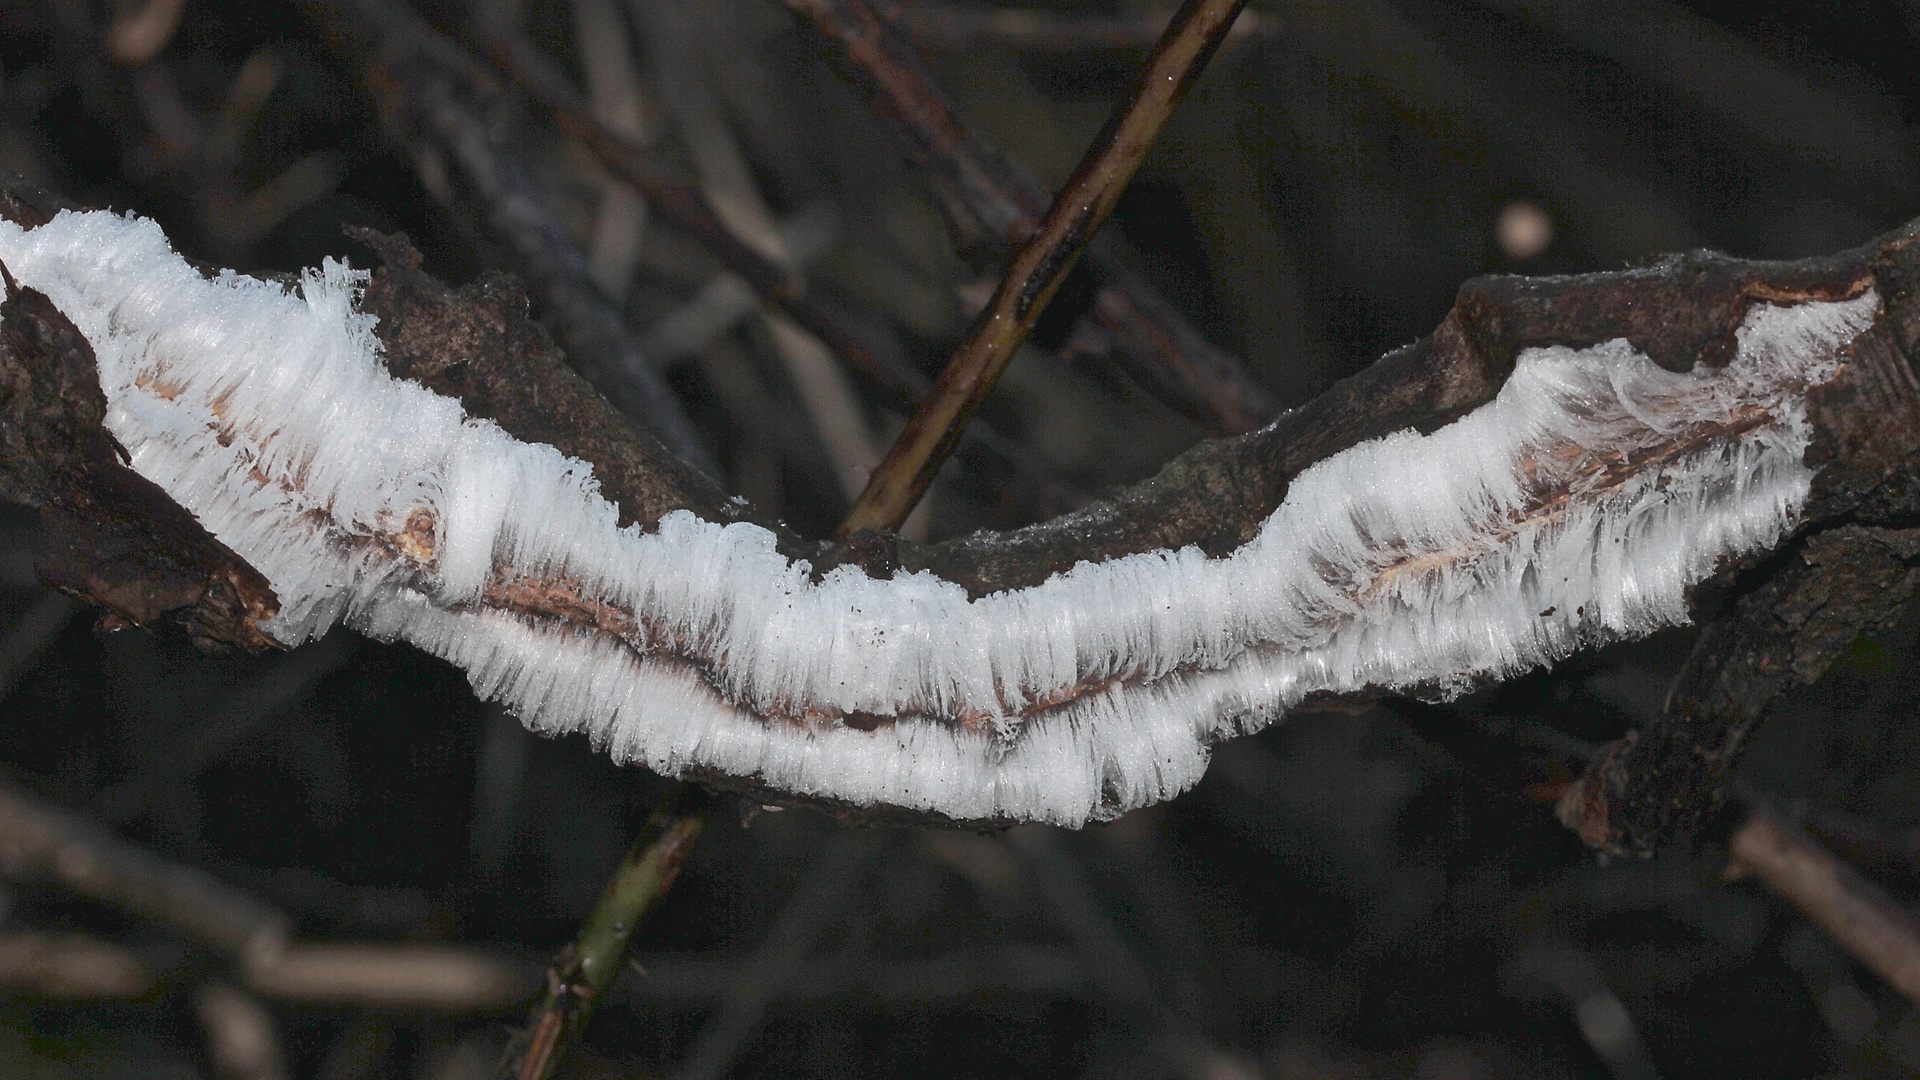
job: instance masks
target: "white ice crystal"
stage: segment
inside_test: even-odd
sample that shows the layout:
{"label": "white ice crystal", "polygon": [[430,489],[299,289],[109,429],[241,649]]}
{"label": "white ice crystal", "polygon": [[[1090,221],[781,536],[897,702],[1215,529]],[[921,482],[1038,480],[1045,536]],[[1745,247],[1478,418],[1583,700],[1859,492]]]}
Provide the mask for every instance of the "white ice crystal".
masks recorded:
{"label": "white ice crystal", "polygon": [[[1432,434],[1401,432],[1342,451],[1300,474],[1254,540],[1220,559],[1187,547],[1082,564],[1035,587],[976,598],[926,572],[876,580],[845,566],[816,583],[757,526],[672,513],[651,529],[620,528],[588,465],[466,415],[458,402],[387,374],[369,317],[355,310],[365,275],[330,261],[293,291],[232,273],[208,280],[172,252],[157,224],[98,212],[64,215],[33,231],[0,222],[0,262],[62,309],[96,348],[113,431],[145,474],[268,577],[284,606],[265,630],[293,645],[342,622],[376,637],[405,639],[466,669],[477,693],[503,701],[541,731],[585,731],[617,757],[670,774],[704,766],[797,793],[938,812],[960,819],[1012,818],[1078,824],[1173,796],[1201,777],[1212,741],[1266,724],[1313,692],[1419,688],[1443,692],[1547,663],[1580,647],[1684,622],[1685,592],[1727,557],[1776,544],[1795,524],[1810,487],[1804,394],[1836,372],[1846,345],[1878,316],[1878,297],[1751,309],[1728,367],[1671,374],[1618,340],[1592,347],[1527,349],[1496,399]],[[584,597],[632,616],[625,638],[511,613],[487,598],[506,576],[571,582]],[[871,732],[816,719],[858,712],[892,719]],[[431,524],[431,548],[394,541],[421,520]]]}

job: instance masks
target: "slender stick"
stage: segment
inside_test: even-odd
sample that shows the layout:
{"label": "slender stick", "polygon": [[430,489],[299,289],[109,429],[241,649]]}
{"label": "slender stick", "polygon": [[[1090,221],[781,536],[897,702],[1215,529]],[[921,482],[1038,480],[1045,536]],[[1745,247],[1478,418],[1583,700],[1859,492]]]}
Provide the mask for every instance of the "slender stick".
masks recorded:
{"label": "slender stick", "polygon": [[[1034,237],[1052,199],[1040,182],[971,133],[915,46],[890,22],[864,0],[781,0],[837,47],[853,80],[894,127],[911,157],[929,172],[958,251],[975,265],[1005,264]],[[1086,253],[1096,284],[1095,299],[1086,316],[1110,344],[1109,357],[1160,401],[1220,434],[1244,433],[1265,425],[1275,411],[1271,396],[1237,358],[1213,345],[1111,250],[1112,245],[1096,239]]]}
{"label": "slender stick", "polygon": [[192,866],[178,863],[111,833],[78,814],[43,799],[8,780],[0,779],[0,873],[12,878],[54,881],[67,889],[136,915],[165,922],[251,967],[270,965],[286,948],[290,920],[274,908]]}
{"label": "slender stick", "polygon": [[[919,0],[901,7],[893,17],[907,29],[916,41],[931,50],[959,52],[978,47],[997,47],[1036,52],[1137,49],[1150,47],[1158,38],[1170,13],[1167,8],[1122,14],[1095,14],[1030,7],[964,5],[936,0]],[[1228,40],[1270,36],[1276,28],[1253,11],[1245,11],[1233,25]]]}
{"label": "slender stick", "polygon": [[1746,822],[1733,832],[1729,844],[1735,870],[1754,874],[1832,936],[1841,946],[1911,1000],[1920,1003],[1920,924],[1913,916],[1807,836],[1763,810],[1755,809]]}
{"label": "slender stick", "polygon": [[861,333],[810,294],[805,277],[795,268],[778,264],[742,241],[713,210],[696,185],[653,162],[643,150],[599,120],[567,77],[525,40],[484,27],[479,30],[481,54],[550,113],[561,133],[591,153],[604,167],[636,188],[665,219],[694,238],[729,269],[751,284],[758,294],[822,341],[852,369],[864,375],[892,398],[915,399],[922,379],[897,360],[876,352],[863,341]]}
{"label": "slender stick", "polygon": [[[474,50],[551,113],[560,132],[596,157],[606,169],[630,183],[665,220],[697,241],[764,300],[812,334],[866,382],[886,406],[907,412],[925,398],[929,386],[925,375],[908,365],[896,348],[875,347],[888,345],[812,292],[800,267],[777,264],[742,240],[713,210],[697,185],[660,165],[641,148],[597,119],[564,72],[523,38],[489,25],[470,28]],[[968,435],[974,446],[1007,463],[1023,475],[1042,504],[1068,506],[1082,499],[1029,451],[987,428],[974,428]]]}
{"label": "slender stick", "polygon": [[1245,0],[1189,0],[1170,23],[1129,102],[1110,119],[1028,243],[1013,261],[995,296],[872,478],[842,527],[843,536],[860,529],[896,530],[923,494],[970,419],[1118,199],[1176,105],[1230,29]]}
{"label": "slender stick", "polygon": [[509,1044],[495,1076],[517,1080],[543,1080],[551,1075],[563,1052],[583,1032],[598,997],[612,985],[624,962],[627,946],[638,923],[668,891],[704,826],[703,814],[664,810],[654,816],[631,847],[574,941],[562,950],[548,971],[547,990],[531,1013],[527,1029]]}

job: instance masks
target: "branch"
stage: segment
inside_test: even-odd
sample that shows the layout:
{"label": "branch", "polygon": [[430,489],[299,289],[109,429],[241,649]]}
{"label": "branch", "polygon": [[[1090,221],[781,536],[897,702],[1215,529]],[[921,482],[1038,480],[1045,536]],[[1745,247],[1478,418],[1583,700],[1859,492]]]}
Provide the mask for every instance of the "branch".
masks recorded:
{"label": "branch", "polygon": [[853,816],[987,823],[1030,818],[1076,824],[1170,797],[1199,778],[1211,744],[1296,710],[1398,692],[1447,696],[1595,645],[1686,621],[1690,591],[1811,523],[1881,526],[1915,515],[1910,457],[1920,446],[1920,408],[1908,359],[1920,320],[1913,226],[1833,258],[1762,264],[1701,253],[1618,274],[1470,281],[1435,335],[1397,351],[1256,435],[1201,446],[1103,505],[1018,531],[919,546],[880,533],[822,546],[766,524],[632,429],[566,370],[511,296],[487,286],[448,291],[404,259],[369,282],[337,266],[303,278],[298,295],[236,275],[214,285],[170,251],[156,226],[103,214],[67,215],[31,231],[0,223],[0,260],[65,312],[95,347],[117,437],[151,477],[271,580],[284,609],[264,630],[291,644],[343,621],[377,637],[406,639],[465,668],[481,696],[503,699],[534,727],[583,731],[619,759],[779,801],[825,803]]}
{"label": "branch", "polygon": [[[0,496],[38,509],[44,537],[35,565],[41,582],[101,606],[123,621],[148,625],[168,616],[181,618],[201,642],[261,649],[273,644],[258,628],[279,606],[267,579],[210,534],[158,487],[126,465],[126,451],[102,425],[108,404],[100,389],[94,353],[85,337],[43,293],[23,287],[0,265],[6,299],[0,303],[0,484]],[[1,210],[10,221],[33,228],[48,219],[43,212],[11,197]]]}
{"label": "branch", "polygon": [[1661,715],[1653,724],[1601,749],[1592,757],[1583,776],[1560,801],[1560,818],[1590,845],[1617,854],[1645,854],[1693,830],[1720,805],[1723,787],[1751,729],[1780,693],[1795,683],[1812,683],[1856,638],[1891,625],[1920,585],[1920,530],[1847,525],[1810,536],[1776,575],[1740,602],[1732,615],[1707,628],[1671,689]]}
{"label": "branch", "polygon": [[328,942],[290,945],[270,964],[252,966],[244,973],[248,988],[266,997],[288,1002],[456,1014],[500,1012],[522,1006],[537,984],[537,969],[531,964],[470,947],[424,943]]}
{"label": "branch", "polygon": [[1795,828],[1756,808],[1730,838],[1731,873],[1756,875],[1910,1000],[1920,1003],[1920,921]]}
{"label": "branch", "polygon": [[[643,150],[599,121],[556,65],[522,38],[496,28],[480,28],[479,53],[550,112],[562,134],[583,146],[609,170],[635,187],[665,219],[688,234],[734,274],[752,290],[751,294],[774,307],[826,345],[885,406],[909,415],[930,390],[928,377],[908,364],[893,341],[876,348],[877,334],[848,317],[813,291],[798,264],[779,265],[738,236],[714,211],[697,186],[654,162]],[[1016,469],[1041,506],[1061,507],[1081,501],[1063,490],[1062,481],[1031,453],[996,432],[975,427],[965,432],[962,452],[983,453]],[[661,333],[669,327],[657,326],[643,346],[661,345],[647,352],[657,363],[670,363],[692,349],[683,337]],[[411,25],[411,31],[448,49],[453,47],[423,26]]]}
{"label": "branch", "polygon": [[670,888],[705,823],[702,815],[664,811],[654,816],[633,843],[574,942],[565,947],[547,972],[547,991],[532,1010],[527,1027],[509,1042],[495,1074],[520,1080],[542,1080],[551,1075],[567,1048],[583,1031],[599,998],[612,986],[624,964],[628,942],[639,923]]}
{"label": "branch", "polygon": [[770,1000],[801,971],[822,932],[843,917],[848,895],[862,884],[864,864],[884,842],[880,834],[864,830],[841,830],[832,834],[812,861],[808,871],[771,926],[763,943],[737,973],[675,1073],[679,1080],[714,1080],[726,1076],[761,1024]]}
{"label": "branch", "polygon": [[285,948],[289,923],[281,913],[196,869],[170,861],[112,835],[75,814],[37,799],[11,784],[0,782],[0,870],[11,876],[55,881],[67,889],[134,914],[166,922],[250,965],[269,965]]}
{"label": "branch", "polygon": [[901,358],[884,355],[869,347],[862,333],[813,295],[804,276],[795,268],[777,264],[737,237],[711,208],[693,182],[672,175],[646,158],[641,150],[600,123],[557,67],[524,40],[492,31],[482,43],[483,54],[524,91],[546,108],[563,134],[582,145],[611,172],[630,183],[669,221],[690,235],[724,265],[751,285],[757,294],[829,346],[848,367],[870,380],[893,403],[916,401],[924,391],[924,377],[906,367]]}
{"label": "branch", "polygon": [[65,999],[140,997],[153,985],[153,975],[135,954],[115,946],[81,934],[47,935],[14,931],[0,935],[0,994]]}
{"label": "branch", "polygon": [[[1148,49],[1159,39],[1173,12],[1167,9],[1117,15],[1058,11],[1027,7],[985,7],[923,0],[897,5],[889,14],[920,44],[934,50],[961,51],[980,46],[994,46],[1033,51],[1059,52],[1098,49]],[[1234,20],[1227,41],[1271,35],[1272,27],[1256,12],[1246,9]]]}
{"label": "branch", "polygon": [[[965,127],[916,50],[862,0],[782,0],[839,48],[855,82],[891,120],[914,160],[930,170],[959,253],[979,263],[1004,262],[1030,241],[1052,202],[1041,184],[976,139]],[[1220,433],[1248,432],[1267,422],[1274,410],[1269,396],[1233,357],[1213,347],[1140,279],[1095,243],[1089,251],[1101,284],[1089,312],[1116,346],[1116,357],[1129,374],[1168,405]]]}
{"label": "branch", "polygon": [[626,325],[624,315],[595,286],[587,262],[523,166],[496,143],[485,122],[461,98],[458,88],[463,63],[450,44],[427,32],[404,7],[361,0],[307,0],[306,9],[328,29],[338,48],[361,73],[397,141],[411,148],[445,155],[479,206],[480,216],[513,256],[522,275],[541,297],[546,316],[567,349],[570,363],[623,411],[639,420],[676,455],[712,477],[720,475],[674,393]]}
{"label": "branch", "polygon": [[[524,964],[474,949],[422,944],[352,943],[301,944],[290,940],[288,918],[280,911],[197,868],[178,863],[111,834],[89,820],[0,781],[0,873],[27,880],[45,880],[128,913],[167,924],[227,957],[248,989],[274,999],[454,1013],[497,1011],[523,1001],[533,985]],[[48,994],[133,995],[149,978],[137,961],[109,947],[79,940],[20,937],[0,942],[0,979],[33,982]]]}
{"label": "branch", "polygon": [[1100,229],[1161,129],[1224,37],[1245,0],[1190,0],[1170,23],[1126,105],[1114,113],[1007,272],[994,295],[920,407],[877,468],[840,529],[843,536],[862,529],[897,531],[959,440],[960,435],[1079,258],[1084,247]]}

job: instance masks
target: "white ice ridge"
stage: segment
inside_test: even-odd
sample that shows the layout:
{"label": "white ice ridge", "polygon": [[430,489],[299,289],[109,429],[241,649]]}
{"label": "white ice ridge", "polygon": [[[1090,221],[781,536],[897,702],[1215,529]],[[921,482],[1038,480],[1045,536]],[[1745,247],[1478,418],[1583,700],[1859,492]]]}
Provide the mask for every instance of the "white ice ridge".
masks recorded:
{"label": "white ice ridge", "polygon": [[[113,430],[138,468],[270,579],[284,608],[264,629],[291,645],[342,621],[375,637],[404,639],[464,667],[479,694],[501,700],[542,731],[584,731],[615,756],[671,775],[705,767],[804,795],[930,811],[961,819],[1025,819],[1078,824],[1173,796],[1201,777],[1212,741],[1266,724],[1313,692],[1419,688],[1442,693],[1553,661],[1577,648],[1684,622],[1684,591],[1730,556],[1774,545],[1795,525],[1810,486],[1805,392],[1830,377],[1881,308],[1878,297],[1751,309],[1728,367],[1671,374],[1620,342],[1526,350],[1496,399],[1430,435],[1403,431],[1336,454],[1300,474],[1256,538],[1225,558],[1168,549],[1080,565],[1035,587],[976,599],[926,572],[876,581],[847,566],[814,583],[762,527],[670,514],[652,531],[621,527],[587,465],[464,414],[460,403],[388,374],[368,316],[355,311],[365,275],[330,261],[293,292],[239,274],[207,279],[173,253],[157,224],[98,212],[64,215],[31,232],[0,222],[0,259],[22,283],[44,291],[96,347]],[[634,616],[625,638],[503,611],[487,591],[508,576],[573,582],[583,595]],[[432,545],[395,543],[409,521],[431,523]],[[840,722],[855,711],[894,719],[867,732]]]}

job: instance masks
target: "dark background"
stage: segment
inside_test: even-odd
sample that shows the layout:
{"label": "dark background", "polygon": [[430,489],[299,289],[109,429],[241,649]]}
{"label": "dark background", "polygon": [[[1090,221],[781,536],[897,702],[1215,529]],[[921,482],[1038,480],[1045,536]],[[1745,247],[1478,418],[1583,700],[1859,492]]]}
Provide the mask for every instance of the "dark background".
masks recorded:
{"label": "dark background", "polygon": [[[1894,1077],[1920,1073],[1920,1014],[1755,883],[1726,880],[1714,836],[1646,862],[1602,865],[1551,817],[1585,745],[1617,737],[1657,706],[1691,639],[1684,631],[1601,652],[1449,705],[1393,703],[1360,715],[1313,715],[1222,747],[1201,787],[1172,803],[1078,833],[848,833],[813,812],[722,813],[634,947],[641,965],[600,1008],[572,1075],[1394,1077]],[[1465,277],[1609,269],[1697,245],[1754,257],[1795,257],[1847,248],[1920,212],[1920,7],[1889,3],[1254,3],[1257,27],[1222,50],[1124,199],[1115,222],[1146,274],[1211,338],[1241,355],[1283,402],[1296,403],[1438,323]],[[283,907],[306,939],[463,942],[536,964],[569,938],[664,784],[568,740],[532,737],[438,661],[344,632],[286,657],[203,656],[174,628],[98,633],[89,614],[33,584],[31,514],[0,512],[0,772]],[[156,217],[184,253],[247,271],[291,271],[330,255],[368,264],[342,222],[406,231],[449,282],[516,266],[430,148],[395,138],[356,76],[292,4],[190,1],[165,50],[138,68],[113,62],[102,43],[119,9],[88,0],[0,8],[0,163],[76,200]],[[890,331],[932,372],[965,329],[964,285],[992,280],[954,257],[927,186],[805,28],[764,0],[702,0],[697,61],[760,196],[777,216],[830,206],[838,239],[811,269],[815,285]],[[1920,892],[1916,626],[1912,617],[1776,707],[1743,767],[1746,784],[1784,803],[1906,901]],[[39,882],[0,882],[0,934],[78,930],[128,947],[159,975],[133,999],[53,1001],[0,989],[0,1076],[217,1076],[192,1002],[224,965],[167,926],[114,913]],[[1051,356],[1071,326],[1072,288],[986,412],[1082,499],[1146,475],[1202,434],[1096,358]],[[769,413],[809,418],[763,324],[748,319],[671,376],[732,488],[812,535],[827,535],[847,505],[823,442],[757,426]],[[1052,185],[1062,181],[1144,57],[1144,48],[1028,48],[928,38],[938,72],[977,132]],[[480,1076],[517,1011],[471,1014],[274,1003],[288,1075],[329,1079]],[[609,180],[504,85],[472,97],[584,246]],[[619,300],[639,333],[688,301],[718,269],[690,240],[653,220]],[[1021,525],[1034,511],[996,474],[951,465],[933,494],[932,535]],[[582,80],[568,6],[529,3],[509,17]],[[1535,253],[1502,245],[1502,213],[1549,221],[1552,241]],[[655,110],[653,152],[692,168],[686,138]],[[896,421],[864,401],[852,421],[884,437]],[[1048,12],[1126,15],[1135,5],[1060,3]],[[631,44],[642,85],[659,76],[641,34]],[[419,11],[451,30],[469,13],[445,2]]]}

